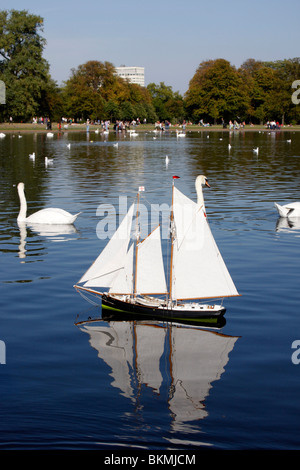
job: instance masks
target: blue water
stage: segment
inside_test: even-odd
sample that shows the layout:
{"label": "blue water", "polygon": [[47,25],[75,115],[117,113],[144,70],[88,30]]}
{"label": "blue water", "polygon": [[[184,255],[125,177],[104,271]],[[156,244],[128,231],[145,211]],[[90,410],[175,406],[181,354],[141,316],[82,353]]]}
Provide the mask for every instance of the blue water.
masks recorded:
{"label": "blue water", "polygon": [[[154,133],[140,133],[134,138],[111,135],[107,139],[93,132],[64,132],[49,139],[44,133],[8,134],[0,142],[0,238],[1,242],[0,323],[1,356],[0,373],[0,449],[7,449],[203,449],[300,449],[299,407],[300,365],[292,362],[292,343],[300,338],[300,291],[299,286],[300,222],[296,220],[292,226],[279,219],[273,204],[300,200],[300,135],[292,130],[284,132],[194,132],[179,140],[173,131],[153,138]],[[219,329],[201,328],[164,324],[106,321],[101,318],[101,308],[91,305],[72,288],[108,241],[97,236],[101,216],[97,209],[105,204],[115,208],[118,217],[124,214],[119,207],[119,197],[127,197],[128,207],[140,185],[144,185],[146,202],[170,204],[172,175],[179,175],[176,186],[189,197],[196,198],[194,183],[197,174],[206,174],[212,187],[204,189],[206,209],[213,234],[241,297],[226,300],[226,325]],[[16,185],[24,181],[29,214],[43,207],[60,207],[73,213],[81,212],[71,233],[52,233],[17,226],[19,203]],[[53,158],[53,164],[45,168],[44,157]],[[35,163],[28,158],[34,150],[36,154]],[[259,146],[259,155],[252,153],[255,146]],[[165,162],[166,154],[171,159],[167,168]],[[117,149],[112,145],[117,139],[120,143]]]}

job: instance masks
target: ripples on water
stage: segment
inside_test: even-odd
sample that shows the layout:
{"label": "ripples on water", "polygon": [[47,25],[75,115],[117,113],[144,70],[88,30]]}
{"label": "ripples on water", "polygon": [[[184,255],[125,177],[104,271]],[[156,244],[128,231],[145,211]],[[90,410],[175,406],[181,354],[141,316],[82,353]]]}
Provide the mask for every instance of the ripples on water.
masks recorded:
{"label": "ripples on water", "polygon": [[[135,138],[111,135],[106,140],[99,134],[65,132],[50,139],[40,133],[18,135],[8,134],[0,143],[1,198],[0,217],[1,264],[0,339],[6,343],[6,364],[0,366],[1,405],[0,448],[85,448],[120,449],[129,446],[153,449],[244,448],[299,448],[298,403],[299,367],[291,362],[292,342],[299,338],[299,224],[278,219],[273,203],[300,200],[300,135],[292,131],[284,132],[193,132],[178,140],[174,131],[156,136],[152,133],[141,133]],[[112,205],[120,218],[125,212],[124,206],[119,207],[119,197],[127,198],[129,206],[139,186],[145,185],[144,199],[153,204],[169,204],[173,174],[180,176],[175,185],[190,197],[196,198],[194,183],[197,174],[206,174],[212,187],[204,190],[205,203],[213,233],[242,298],[227,299],[226,325],[218,330],[125,322],[85,321],[102,315],[100,309],[89,306],[72,288],[106,243],[97,237],[98,207],[103,204]],[[73,213],[83,211],[72,230],[49,231],[49,227],[19,227],[16,221],[19,205],[16,187],[19,181],[24,181],[29,214],[43,207],[57,206]],[[45,166],[45,156],[53,159],[53,165]],[[34,163],[28,157],[33,151],[36,155]],[[259,155],[254,154],[253,148],[259,146]],[[164,160],[167,154],[169,158],[168,168]],[[112,146],[118,139],[118,148]]]}

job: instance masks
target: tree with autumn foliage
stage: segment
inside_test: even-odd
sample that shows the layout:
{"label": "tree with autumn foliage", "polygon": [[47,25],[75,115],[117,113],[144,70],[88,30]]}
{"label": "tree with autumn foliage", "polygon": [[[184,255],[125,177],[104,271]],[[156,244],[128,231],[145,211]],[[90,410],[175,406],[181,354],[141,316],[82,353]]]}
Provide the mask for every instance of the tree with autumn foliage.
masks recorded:
{"label": "tree with autumn foliage", "polygon": [[100,120],[107,119],[114,120],[119,119],[130,120],[138,117],[142,119],[149,117],[149,113],[153,112],[150,94],[146,89],[138,85],[132,84],[116,75],[114,66],[109,62],[89,61],[81,65],[71,71],[71,77],[66,81],[62,91],[66,105],[66,114],[76,119],[85,120],[88,118],[93,120],[100,119]]}

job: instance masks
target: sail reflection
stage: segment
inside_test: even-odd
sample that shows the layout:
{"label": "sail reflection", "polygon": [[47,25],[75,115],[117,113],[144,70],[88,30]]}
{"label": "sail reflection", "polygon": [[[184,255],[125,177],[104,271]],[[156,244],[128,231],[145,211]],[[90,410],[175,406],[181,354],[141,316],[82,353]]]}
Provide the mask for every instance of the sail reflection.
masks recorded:
{"label": "sail reflection", "polygon": [[219,380],[229,360],[229,354],[233,349],[238,338],[222,334],[216,331],[207,330],[193,325],[148,321],[98,321],[76,323],[79,329],[89,335],[90,345],[97,351],[98,356],[111,368],[112,386],[120,390],[121,394],[129,399],[134,403],[141,394],[143,385],[151,390],[153,394],[164,396],[163,391],[167,389],[167,404],[172,420],[172,430],[179,430],[189,422],[203,419],[209,414],[205,408],[205,400],[208,396],[213,382]]}

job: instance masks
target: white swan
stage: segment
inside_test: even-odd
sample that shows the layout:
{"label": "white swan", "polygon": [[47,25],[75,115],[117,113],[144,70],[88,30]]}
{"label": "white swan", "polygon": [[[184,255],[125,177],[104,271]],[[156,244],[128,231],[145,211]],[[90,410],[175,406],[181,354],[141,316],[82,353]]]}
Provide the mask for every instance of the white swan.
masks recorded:
{"label": "white swan", "polygon": [[6,135],[4,133],[0,133],[0,138],[4,138]]}
{"label": "white swan", "polygon": [[197,194],[197,203],[199,206],[203,206],[203,209],[205,213],[205,207],[203,195],[202,186],[206,185],[207,187],[211,187],[210,186],[208,183],[207,177],[203,175],[199,175],[196,179],[195,184],[195,186]]}
{"label": "white swan", "polygon": [[53,159],[49,159],[48,157],[45,157],[45,164],[46,168],[50,163],[50,165],[53,164]]}
{"label": "white swan", "polygon": [[278,212],[280,217],[294,218],[299,217],[300,217],[300,202],[294,202],[282,206],[276,203],[274,203],[275,206]]}
{"label": "white swan", "polygon": [[18,192],[20,200],[20,211],[17,220],[19,222],[26,222],[36,224],[54,224],[58,225],[63,224],[73,224],[80,213],[73,215],[62,209],[56,208],[48,208],[40,210],[36,212],[28,217],[26,217],[27,211],[27,204],[25,195],[24,190],[24,183],[20,182],[18,185]]}
{"label": "white swan", "polygon": [[138,136],[138,133],[134,130],[130,130],[128,131],[130,136],[130,137],[134,137]]}
{"label": "white swan", "polygon": [[185,137],[186,135],[184,132],[176,130],[177,137]]}
{"label": "white swan", "polygon": [[29,159],[30,159],[34,161],[35,161],[35,152],[31,153],[33,154],[29,154]]}

